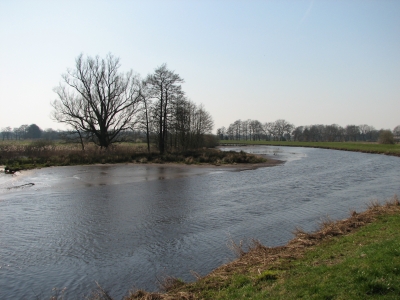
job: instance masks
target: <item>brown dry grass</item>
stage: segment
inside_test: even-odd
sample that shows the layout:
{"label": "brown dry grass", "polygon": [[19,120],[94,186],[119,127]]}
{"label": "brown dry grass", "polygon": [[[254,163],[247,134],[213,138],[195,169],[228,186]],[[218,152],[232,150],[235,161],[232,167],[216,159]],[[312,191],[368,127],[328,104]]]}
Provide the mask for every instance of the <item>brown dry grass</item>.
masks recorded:
{"label": "brown dry grass", "polygon": [[238,259],[218,268],[206,276],[198,279],[196,283],[175,286],[170,283],[171,288],[165,293],[151,293],[140,290],[130,293],[125,300],[148,300],[199,299],[199,294],[205,286],[209,289],[220,289],[228,279],[234,274],[243,274],[256,276],[270,269],[278,269],[283,268],[292,261],[303,257],[306,250],[311,248],[332,237],[348,234],[367,224],[371,223],[379,216],[385,214],[392,214],[400,212],[400,202],[397,196],[395,196],[382,205],[376,201],[371,203],[365,212],[359,213],[352,211],[349,218],[337,221],[333,221],[328,218],[321,222],[317,231],[310,233],[305,232],[299,228],[294,232],[295,237],[284,246],[274,247],[269,247],[262,245],[258,240],[253,240],[248,251],[244,251],[242,243],[238,244],[232,243],[231,247],[239,255]]}
{"label": "brown dry grass", "polygon": [[50,141],[40,140],[29,143],[0,143],[0,165],[5,165],[13,173],[20,170],[55,166],[80,165],[102,163],[124,163],[128,162],[143,163],[180,163],[200,165],[233,166],[239,164],[252,168],[275,165],[282,162],[273,160],[242,152],[226,152],[215,149],[205,149],[207,148],[180,151],[174,151],[163,154],[158,153],[157,149],[152,149],[148,154],[146,145],[141,143],[134,144],[130,143],[113,144],[107,149],[102,149],[94,144],[90,143],[85,145],[84,152],[78,144],[55,143]]}

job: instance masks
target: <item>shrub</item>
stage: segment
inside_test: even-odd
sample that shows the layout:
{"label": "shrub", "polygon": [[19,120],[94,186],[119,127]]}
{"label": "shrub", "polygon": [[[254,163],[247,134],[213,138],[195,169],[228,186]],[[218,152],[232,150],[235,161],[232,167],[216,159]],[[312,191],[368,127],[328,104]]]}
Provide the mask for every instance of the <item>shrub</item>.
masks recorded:
{"label": "shrub", "polygon": [[382,130],[380,133],[378,141],[379,144],[394,144],[394,138],[393,133],[389,130]]}

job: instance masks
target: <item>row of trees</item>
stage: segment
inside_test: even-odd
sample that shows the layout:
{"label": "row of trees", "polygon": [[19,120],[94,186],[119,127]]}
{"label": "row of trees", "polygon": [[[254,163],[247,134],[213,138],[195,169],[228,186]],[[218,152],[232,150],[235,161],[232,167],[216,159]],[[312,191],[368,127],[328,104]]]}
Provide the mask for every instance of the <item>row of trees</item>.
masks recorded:
{"label": "row of trees", "polygon": [[200,147],[204,144],[206,135],[212,132],[213,122],[211,115],[202,106],[198,106],[187,99],[181,85],[185,81],[173,71],[169,70],[165,64],[155,69],[153,73],[142,79],[131,71],[124,73],[117,72],[120,66],[119,59],[110,54],[105,59],[79,56],[75,59],[75,69],[68,69],[67,73],[62,76],[63,81],[55,90],[59,98],[52,103],[54,110],[52,116],[57,121],[68,125],[82,138],[89,139],[101,147],[107,148],[110,144],[125,140],[127,131],[140,130],[145,134],[149,151],[151,142],[155,143],[162,154],[170,148],[186,149],[187,148]]}
{"label": "row of trees", "polygon": [[372,126],[364,124],[365,125],[347,125],[346,127],[342,127],[338,125],[334,124],[332,125],[320,125],[302,126],[296,127],[292,134],[295,141],[303,141],[318,142],[325,141],[329,142],[342,141],[365,141],[374,142],[378,141],[381,130],[377,130]]}
{"label": "row of trees", "polygon": [[[270,122],[262,123],[257,120],[248,120],[244,121],[238,120],[230,124],[228,128],[223,127],[216,130],[219,139],[240,140],[278,140],[276,141],[288,140],[310,142],[315,142],[356,141],[364,141],[377,142],[383,130],[378,130],[369,125],[347,125],[345,128],[335,124],[329,125],[319,125],[301,126],[295,127],[293,124],[281,119],[274,122]],[[395,127],[392,133],[395,137],[400,137],[400,125]]]}
{"label": "row of trees", "polygon": [[277,120],[274,122],[270,122],[262,123],[257,120],[249,120],[244,121],[240,120],[235,121],[226,128],[224,127],[217,129],[217,135],[220,140],[226,139],[227,140],[291,140],[291,133],[294,128],[294,125],[282,119]]}
{"label": "row of trees", "polygon": [[60,133],[50,128],[45,130],[40,129],[40,127],[35,124],[29,125],[25,124],[18,127],[12,128],[9,126],[1,129],[1,134],[2,140],[12,140],[35,139],[40,138],[49,139],[57,139]]}
{"label": "row of trees", "polygon": [[137,128],[146,133],[146,140],[149,147],[152,134],[156,138],[156,142],[161,153],[165,152],[167,148],[183,149],[203,147],[205,140],[205,135],[211,133],[214,124],[211,115],[206,111],[202,105],[198,106],[194,103],[187,99],[179,83],[183,83],[183,79],[177,74],[167,69],[165,64],[156,69],[154,73],[147,76],[145,80],[141,81],[140,86],[141,114],[139,115]]}
{"label": "row of trees", "polygon": [[[18,127],[12,128],[10,126],[2,128],[0,132],[1,140],[31,140],[38,139],[52,141],[58,140],[62,140],[66,142],[80,142],[79,134],[75,131],[67,130],[56,130],[49,128],[42,130],[38,125],[34,124],[28,125],[25,124]],[[126,131],[121,134],[125,140],[129,141],[140,142],[144,141],[145,135],[143,131],[135,130],[133,131]],[[90,141],[88,136],[83,136],[83,140]]]}

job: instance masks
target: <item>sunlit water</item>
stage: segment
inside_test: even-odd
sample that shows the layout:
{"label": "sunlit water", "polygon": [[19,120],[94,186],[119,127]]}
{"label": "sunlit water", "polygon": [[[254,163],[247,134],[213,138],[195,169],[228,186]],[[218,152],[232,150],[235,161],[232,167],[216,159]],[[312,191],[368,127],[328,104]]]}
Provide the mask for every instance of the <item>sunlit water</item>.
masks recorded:
{"label": "sunlit water", "polygon": [[200,168],[143,165],[83,166],[50,168],[25,172],[16,176],[0,175],[0,299],[48,299],[53,287],[66,288],[66,299],[84,298],[96,285],[96,281],[114,297],[119,300],[130,288],[157,289],[159,280],[168,274],[188,281],[194,280],[191,270],[203,276],[220,265],[233,259],[234,255],[227,245],[231,239],[235,241],[254,238],[269,246],[283,245],[293,237],[292,232],[297,226],[309,231],[315,229],[319,220],[327,215],[334,219],[347,217],[350,210],[362,211],[370,201],[376,199],[384,200],[400,192],[400,158],[386,156],[317,149],[257,146],[235,148],[254,153],[272,155],[287,162],[279,166],[239,172],[218,167]]}

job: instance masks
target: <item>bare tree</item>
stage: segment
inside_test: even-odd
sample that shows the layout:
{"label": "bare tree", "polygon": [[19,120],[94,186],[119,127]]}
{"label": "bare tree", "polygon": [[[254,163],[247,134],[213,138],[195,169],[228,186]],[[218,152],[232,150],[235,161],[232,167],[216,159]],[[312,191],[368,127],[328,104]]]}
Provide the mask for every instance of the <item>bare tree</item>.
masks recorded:
{"label": "bare tree", "polygon": [[223,126],[223,127],[217,129],[217,135],[220,140],[223,140],[226,134],[227,129]]}
{"label": "bare tree", "polygon": [[370,126],[366,124],[362,124],[358,126],[362,140],[365,141],[366,141],[366,135],[368,131]]}
{"label": "bare tree", "polygon": [[296,127],[292,124],[287,122],[284,128],[284,135],[285,139],[290,141],[292,137],[291,134],[293,130]]}
{"label": "bare tree", "polygon": [[22,138],[26,138],[26,136],[28,131],[29,125],[25,124],[23,125],[22,125],[19,127],[20,133],[22,137]]}
{"label": "bare tree", "polygon": [[[249,132],[251,136],[251,133],[249,127],[249,121],[251,120],[246,120],[241,122],[241,126],[242,138],[244,138],[244,140],[247,140],[248,138]],[[250,138],[251,140],[251,137]]]}
{"label": "bare tree", "polygon": [[179,149],[185,150],[191,148],[193,149],[203,147],[206,143],[205,136],[211,133],[214,124],[211,115],[204,109],[203,104],[199,106],[183,97],[174,102],[169,129],[169,138],[170,146]]}
{"label": "bare tree", "polygon": [[273,122],[266,122],[263,127],[266,134],[266,139],[270,140],[276,136],[275,123]]}
{"label": "bare tree", "polygon": [[260,121],[256,120],[249,120],[249,123],[250,139],[252,138],[255,142],[255,140],[260,140],[263,132],[263,127]]}
{"label": "bare tree", "polygon": [[1,131],[3,142],[5,139],[10,140],[11,138],[12,132],[12,128],[10,126],[3,128]]}
{"label": "bare tree", "polygon": [[303,136],[304,126],[299,126],[295,128],[292,133],[293,137],[294,140],[297,141],[303,141]]}
{"label": "bare tree", "polygon": [[62,75],[63,83],[54,89],[59,98],[52,103],[54,109],[52,117],[59,122],[68,124],[75,130],[79,132],[88,133],[93,136],[93,141],[101,147],[106,148],[113,143],[119,141],[121,132],[131,128],[134,123],[140,100],[138,80],[131,70],[125,74],[117,72],[120,66],[119,59],[110,54],[104,59],[88,57],[84,58],[82,54],[76,58],[74,69],[68,69],[66,74]]}
{"label": "bare tree", "polygon": [[196,149],[196,147],[201,147],[204,142],[204,137],[206,134],[210,134],[213,128],[214,124],[214,122],[211,115],[204,109],[203,105],[199,105],[201,106],[195,108],[195,112],[193,118],[193,123],[192,121],[193,127],[192,133],[193,139],[193,145]]}
{"label": "bare tree", "polygon": [[348,141],[357,141],[357,138],[360,133],[360,130],[358,126],[354,125],[347,125],[345,128],[345,133],[347,142]]}
{"label": "bare tree", "polygon": [[145,132],[146,136],[147,149],[149,153],[150,151],[150,146],[151,124],[151,111],[152,107],[151,90],[150,92],[149,87],[146,83],[146,81],[141,81],[140,84],[140,101],[142,108],[141,108],[138,120],[139,130],[143,130]]}
{"label": "bare tree", "polygon": [[173,111],[171,115],[170,135],[171,145],[177,149],[187,149],[191,144],[193,124],[194,112],[196,107],[195,104],[182,97],[175,101],[174,100]]}
{"label": "bare tree", "polygon": [[308,127],[309,132],[309,141],[314,142],[322,141],[321,140],[321,134],[322,136],[321,127],[318,125],[312,125]]}
{"label": "bare tree", "polygon": [[400,143],[400,125],[397,126],[393,129],[394,141],[398,143],[399,141]]}
{"label": "bare tree", "polygon": [[16,127],[12,129],[14,130],[13,131],[15,140],[20,140],[22,137],[22,132],[20,131],[20,127]]}
{"label": "bare tree", "polygon": [[241,140],[242,136],[242,122],[239,118],[239,120],[237,120],[233,123],[234,135],[236,140]]}
{"label": "bare tree", "polygon": [[160,152],[162,154],[166,151],[168,130],[169,122],[174,101],[176,101],[185,96],[179,84],[185,82],[180,76],[172,71],[168,70],[166,64],[164,64],[157,68],[154,73],[148,76],[145,82],[149,93],[150,98],[154,100],[152,108],[152,117],[156,119],[157,127],[158,147]]}
{"label": "bare tree", "polygon": [[275,121],[275,133],[279,140],[282,140],[284,137],[284,135],[288,135],[290,138],[290,134],[294,128],[294,126],[285,120],[282,119],[278,119],[280,120]]}
{"label": "bare tree", "polygon": [[400,136],[400,125],[396,126],[393,130],[393,134],[396,136]]}
{"label": "bare tree", "polygon": [[340,141],[341,141],[342,137],[342,132],[344,129],[340,126],[336,124],[331,124],[333,125],[329,125],[325,126],[325,135],[324,140],[329,142]]}
{"label": "bare tree", "polygon": [[229,140],[233,140],[235,136],[235,129],[233,124],[230,124],[227,130],[226,131],[226,135],[227,135]]}

